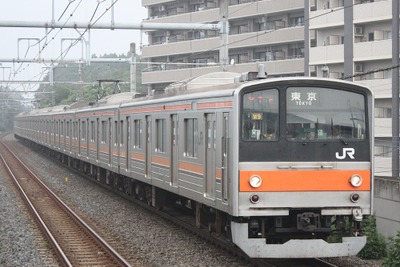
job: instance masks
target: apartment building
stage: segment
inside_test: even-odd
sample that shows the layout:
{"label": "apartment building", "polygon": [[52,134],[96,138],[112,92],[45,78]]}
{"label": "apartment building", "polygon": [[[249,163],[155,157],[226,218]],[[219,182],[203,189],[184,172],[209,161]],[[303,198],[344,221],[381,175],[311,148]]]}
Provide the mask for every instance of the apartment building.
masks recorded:
{"label": "apartment building", "polygon": [[[224,1],[228,1],[229,38],[229,62],[228,71],[239,72],[256,71],[258,64],[263,64],[269,77],[290,76],[311,76],[337,78],[349,77],[348,80],[363,84],[373,89],[375,96],[375,156],[375,207],[379,231],[388,236],[393,236],[400,227],[400,213],[392,213],[400,208],[400,182],[392,178],[391,158],[392,72],[390,68],[392,64],[392,0],[264,0],[257,1],[241,0],[181,0],[177,1],[159,0],[142,0],[142,4],[148,8],[149,15],[148,22],[217,23],[220,19],[219,6]],[[178,30],[148,32],[149,45],[143,48],[141,56],[151,62],[142,76],[143,84],[148,85],[149,92],[161,91],[172,82],[220,70],[219,48],[222,44],[217,31]],[[366,72],[370,74],[361,75]]]}
{"label": "apartment building", "polygon": [[375,97],[375,186],[375,210],[379,231],[387,236],[393,236],[400,228],[400,213],[392,212],[400,209],[400,185],[398,180],[390,178],[392,174],[391,148],[392,132],[391,126],[392,117],[392,0],[316,0],[305,3],[305,16],[307,20],[305,27],[310,36],[306,45],[306,50],[309,49],[308,57],[304,60],[309,64],[305,72],[314,73],[318,76],[325,76],[333,78],[352,77],[348,79],[358,83],[366,85],[374,91]]}
{"label": "apartment building", "polygon": [[[218,23],[220,19],[220,6],[223,1],[228,1],[228,16],[230,28],[228,40],[229,46],[229,62],[228,71],[237,72],[256,71],[258,64],[262,63],[270,76],[304,75],[304,0],[294,0],[286,1],[276,0],[258,1],[240,0],[183,0],[177,1],[155,0],[142,0],[142,5],[148,8],[149,15],[148,22],[209,23]],[[179,30],[159,31],[148,32],[149,45],[142,48],[142,58],[152,62],[142,76],[142,84],[147,84],[150,90],[162,90],[167,85],[173,82],[219,70],[221,40],[217,31]]]}

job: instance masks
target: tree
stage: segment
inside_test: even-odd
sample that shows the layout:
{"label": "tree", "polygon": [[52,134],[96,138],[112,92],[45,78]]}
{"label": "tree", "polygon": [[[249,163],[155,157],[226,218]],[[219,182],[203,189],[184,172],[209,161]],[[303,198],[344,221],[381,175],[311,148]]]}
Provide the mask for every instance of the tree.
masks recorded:
{"label": "tree", "polygon": [[393,267],[400,266],[400,231],[398,231],[396,237],[392,237],[388,240],[390,241],[388,246],[387,257],[384,258],[383,262],[383,266]]}
{"label": "tree", "polygon": [[380,259],[384,257],[386,253],[386,246],[385,242],[384,237],[377,232],[376,225],[376,220],[374,216],[368,216],[363,222],[363,231],[367,238],[367,243],[365,247],[361,250],[358,256],[365,259]]}
{"label": "tree", "polygon": [[[55,82],[54,86],[46,85],[41,85],[38,90],[40,92],[49,92],[48,94],[44,93],[36,94],[35,98],[40,99],[41,107],[50,106],[52,105],[52,95],[50,92],[54,91],[54,99],[55,105],[65,104],[65,105],[73,103],[80,100],[87,101],[91,101],[96,100],[101,89],[98,83],[98,80],[119,80],[120,84],[121,92],[128,92],[130,89],[130,64],[127,62],[122,62],[120,63],[92,63],[89,65],[80,65],[76,63],[72,64],[65,64],[54,67],[53,72],[53,78]],[[106,54],[100,57],[103,58],[126,58],[128,55]],[[139,85],[141,81],[141,71],[144,67],[138,64],[137,79]],[[138,92],[146,92],[147,90],[138,85]],[[114,90],[105,90],[109,95]],[[49,80],[49,76],[45,76],[44,80]],[[93,55],[94,59],[97,56]]]}
{"label": "tree", "polygon": [[16,115],[24,110],[24,106],[21,102],[23,99],[22,95],[19,93],[12,92],[11,88],[0,86],[0,103],[1,101],[0,108],[0,131],[13,131],[13,120]]}

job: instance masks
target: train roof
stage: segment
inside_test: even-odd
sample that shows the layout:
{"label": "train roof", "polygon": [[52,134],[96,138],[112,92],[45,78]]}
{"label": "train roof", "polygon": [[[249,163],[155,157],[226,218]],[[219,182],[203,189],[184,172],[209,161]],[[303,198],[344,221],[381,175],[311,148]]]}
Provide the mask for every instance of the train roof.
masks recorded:
{"label": "train roof", "polygon": [[[234,91],[245,86],[256,85],[262,83],[272,84],[278,82],[288,82],[292,83],[300,80],[313,82],[328,81],[351,85],[355,83],[336,79],[331,79],[312,77],[284,77],[278,78],[256,79],[256,74],[252,73],[241,74],[230,72],[214,72],[202,76],[189,78],[184,80],[173,83],[166,88],[163,94],[156,94],[149,96],[137,98],[137,94],[132,92],[126,92],[107,96],[97,101],[93,102],[83,101],[74,103],[70,105],[62,105],[34,110],[22,113],[16,117],[26,116],[45,115],[45,114],[52,115],[52,114],[82,112],[95,109],[105,109],[132,106],[141,103],[145,101],[149,104],[160,102],[170,98],[176,101],[188,99],[197,99],[205,96],[210,97],[214,97],[232,95]],[[365,85],[357,84],[360,87],[364,87],[366,91],[372,93]]]}

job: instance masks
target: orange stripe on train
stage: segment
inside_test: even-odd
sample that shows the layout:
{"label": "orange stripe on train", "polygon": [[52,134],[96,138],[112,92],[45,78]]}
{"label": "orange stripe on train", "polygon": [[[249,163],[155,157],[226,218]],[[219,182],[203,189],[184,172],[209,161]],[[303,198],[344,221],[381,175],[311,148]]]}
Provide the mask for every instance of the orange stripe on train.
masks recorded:
{"label": "orange stripe on train", "polygon": [[179,169],[181,170],[190,172],[202,175],[204,174],[204,170],[203,166],[199,164],[191,163],[187,162],[179,161]]}
{"label": "orange stripe on train", "polygon": [[234,106],[232,101],[225,101],[223,102],[214,102],[198,103],[197,106],[198,109],[218,108],[230,107]]}
{"label": "orange stripe on train", "polygon": [[152,156],[152,162],[158,165],[164,166],[165,167],[169,167],[170,163],[170,160],[167,158],[156,156]]}
{"label": "orange stripe on train", "polygon": [[[307,191],[369,191],[371,186],[370,179],[370,170],[278,170],[276,171],[240,171],[240,192],[284,192]],[[262,179],[262,183],[260,187],[256,189],[252,188],[249,184],[249,178],[254,175],[259,175]],[[350,183],[349,180],[353,174],[357,174],[361,175],[363,182],[361,186],[357,188],[353,187]]]}

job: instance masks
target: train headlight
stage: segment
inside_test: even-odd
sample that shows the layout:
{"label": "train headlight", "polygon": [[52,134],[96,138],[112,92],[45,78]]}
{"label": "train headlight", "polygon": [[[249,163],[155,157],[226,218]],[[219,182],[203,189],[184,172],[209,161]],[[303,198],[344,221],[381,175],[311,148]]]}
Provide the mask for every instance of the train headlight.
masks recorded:
{"label": "train headlight", "polygon": [[249,182],[250,186],[254,188],[257,188],[261,186],[262,182],[262,181],[261,177],[257,175],[254,175],[250,177]]}
{"label": "train headlight", "polygon": [[357,187],[361,186],[362,183],[362,179],[360,175],[356,174],[355,174],[351,176],[350,181],[351,185],[355,187]]}

